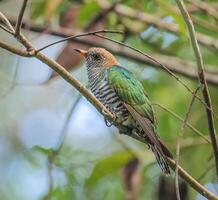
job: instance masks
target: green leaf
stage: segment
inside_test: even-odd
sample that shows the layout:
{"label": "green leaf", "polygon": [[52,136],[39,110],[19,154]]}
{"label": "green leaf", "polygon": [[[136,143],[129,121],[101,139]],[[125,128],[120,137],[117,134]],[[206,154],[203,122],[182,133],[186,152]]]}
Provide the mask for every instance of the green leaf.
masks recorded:
{"label": "green leaf", "polygon": [[37,145],[33,147],[32,150],[38,152],[39,152],[48,156],[54,155],[52,154],[56,151],[54,149],[50,148],[45,148]]}
{"label": "green leaf", "polygon": [[94,17],[100,10],[100,9],[99,5],[97,1],[92,1],[88,3],[87,3],[82,6],[81,6],[80,10],[80,14],[78,20],[78,25],[83,26],[87,24],[93,16]]}
{"label": "green leaf", "polygon": [[97,163],[92,172],[90,176],[86,181],[86,186],[89,187],[93,185],[99,180],[103,177],[117,171],[118,170],[125,165],[128,161],[134,157],[132,153],[125,151],[126,152],[121,151],[123,152],[117,152],[105,158],[98,163]]}
{"label": "green leaf", "polygon": [[31,8],[31,19],[35,20],[40,17],[44,15],[46,5],[46,1],[42,0],[40,1],[38,1],[34,3],[32,3]]}

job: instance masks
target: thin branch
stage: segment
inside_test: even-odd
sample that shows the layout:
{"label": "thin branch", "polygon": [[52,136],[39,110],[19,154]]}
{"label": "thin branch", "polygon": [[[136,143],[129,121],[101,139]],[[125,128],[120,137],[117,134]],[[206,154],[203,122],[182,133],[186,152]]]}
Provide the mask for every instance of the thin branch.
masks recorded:
{"label": "thin branch", "polygon": [[[195,137],[190,137],[183,139],[183,141],[181,145],[180,146],[181,149],[185,149],[190,148],[199,147],[201,145],[209,145],[208,142],[204,141],[200,138],[199,139]],[[176,151],[177,145],[174,141],[175,140],[166,142],[166,144],[169,148],[170,146],[170,149],[175,149]]]}
{"label": "thin branch", "polygon": [[21,50],[17,48],[7,44],[0,41],[0,47],[4,49],[17,55],[19,55],[25,57],[29,57],[30,55],[27,51]]}
{"label": "thin branch", "polygon": [[122,31],[110,30],[99,30],[95,31],[86,33],[79,34],[71,36],[65,38],[49,44],[37,50],[37,52],[39,52],[49,47],[59,43],[73,39],[80,37],[92,35],[95,35],[97,33],[112,33],[123,34],[123,32]]}
{"label": "thin branch", "polygon": [[216,167],[216,171],[217,177],[218,179],[218,146],[216,136],[216,132],[214,124],[213,113],[211,101],[209,91],[205,77],[203,65],[203,61],[199,46],[196,38],[194,26],[190,16],[188,12],[185,7],[183,0],[176,0],[177,3],[181,13],[185,21],[188,28],[190,38],[193,50],[196,58],[198,70],[199,81],[202,87],[202,92],[206,105],[206,111],[208,123],[208,127],[210,135],[214,153]]}
{"label": "thin branch", "polygon": [[191,5],[192,4],[201,10],[205,11],[206,12],[210,15],[214,17],[216,19],[218,19],[218,12],[214,7],[209,5],[208,3],[198,0],[190,0]]}
{"label": "thin branch", "polygon": [[[77,38],[72,38],[69,40],[80,44],[84,44],[90,46],[96,46],[104,48],[115,54],[135,61],[136,62],[148,65],[152,67],[156,67],[164,71],[162,67],[156,63],[153,62],[149,59],[144,56],[137,53],[132,52],[127,49],[120,49],[119,46],[112,44],[114,45],[108,45],[110,44],[100,41],[91,40],[84,38],[83,39]],[[196,73],[196,67],[195,63],[181,59],[177,58],[178,57],[169,56],[158,54],[153,54],[153,57],[156,58],[162,63],[169,69],[173,72],[184,76],[188,78],[194,79],[198,79],[198,77]],[[49,28],[46,26],[36,25],[29,21],[23,21],[22,26],[22,28],[36,32],[45,32],[48,34],[66,38],[67,37],[74,35],[78,30],[77,31],[66,28],[62,28],[60,27],[55,29]],[[216,70],[216,66],[205,66],[206,68],[205,73],[206,71],[206,78],[209,84],[218,85],[218,71]],[[9,21],[13,24],[17,23],[16,22],[12,17]]]}
{"label": "thin branch", "polygon": [[[181,178],[182,178],[187,182],[196,190],[202,195],[208,199],[213,200],[218,200],[218,197],[214,194],[208,190],[203,186],[195,179],[182,168],[179,165],[178,168],[178,172]],[[174,171],[176,167],[176,162],[172,159],[168,157],[166,157],[167,160],[170,166]]]}
{"label": "thin branch", "polygon": [[1,28],[7,31],[8,33],[13,34],[14,32],[14,28],[13,27],[5,15],[1,12],[0,13],[0,22],[3,22],[6,26],[6,27],[2,25],[1,24]]}
{"label": "thin branch", "polygon": [[15,29],[15,34],[14,32],[15,38],[20,32],[20,30],[21,26],[24,13],[26,8],[27,2],[29,0],[23,0],[23,3],[20,11],[19,14]]}
{"label": "thin branch", "polygon": [[60,133],[60,137],[56,146],[52,153],[48,158],[48,173],[49,187],[47,192],[42,199],[43,200],[50,200],[53,190],[53,184],[52,173],[52,169],[53,163],[56,157],[59,153],[61,150],[64,143],[64,140],[66,136],[67,132],[67,130],[69,123],[71,117],[73,112],[78,104],[78,103],[82,96],[80,93],[76,100],[72,105],[68,113],[67,114],[66,118],[63,125],[62,129]]}
{"label": "thin branch", "polygon": [[[181,121],[182,122],[183,122],[183,118],[178,115],[174,112],[170,110],[164,106],[158,103],[154,103],[151,105],[157,106],[159,107],[173,116],[177,119]],[[208,144],[211,144],[211,141],[201,132],[189,123],[188,122],[186,123],[187,127],[188,127],[194,132],[204,139]]]}
{"label": "thin branch", "polygon": [[7,28],[1,24],[0,23],[0,28],[7,32],[8,33],[13,35],[13,32],[11,31]]}
{"label": "thin branch", "polygon": [[[147,25],[151,25],[163,30],[173,33],[178,34],[180,34],[180,30],[178,24],[176,24],[165,22],[159,17],[153,15],[149,13],[144,12],[140,12],[140,11],[127,6],[122,4],[119,4],[115,6],[114,10],[119,17],[121,16],[133,19],[139,21],[137,22],[142,22]],[[198,42],[206,47],[214,48],[212,49],[218,50],[218,41],[217,39],[206,35],[199,32],[196,33],[196,34]],[[107,1],[99,1],[101,8],[104,9],[108,8],[111,4]]]}
{"label": "thin branch", "polygon": [[0,96],[2,100],[2,98],[4,98],[14,90],[17,85],[17,82],[16,81],[19,67],[20,61],[20,57],[16,56],[17,58],[15,66],[15,70],[13,75],[11,83],[8,89],[6,89],[6,92],[2,95]]}
{"label": "thin branch", "polygon": [[[190,106],[189,104],[188,110],[183,121],[183,124],[182,124],[179,136],[177,143],[176,154],[176,163],[175,178],[175,182],[176,194],[177,200],[180,200],[179,182],[178,177],[178,169],[180,154],[180,145],[182,141],[184,133],[185,128],[187,124],[189,115],[190,115],[191,110],[194,103],[195,97],[195,95],[193,95],[191,101]],[[195,89],[195,94],[197,94],[197,93],[200,88],[201,87],[197,87],[196,91]]]}
{"label": "thin branch", "polygon": [[60,139],[58,139],[58,145],[57,143],[55,151],[57,155],[58,151],[59,153],[64,143],[65,138],[67,133],[67,129],[72,115],[78,104],[82,97],[83,96],[79,93],[76,99],[73,103],[66,117],[64,124],[60,133]]}

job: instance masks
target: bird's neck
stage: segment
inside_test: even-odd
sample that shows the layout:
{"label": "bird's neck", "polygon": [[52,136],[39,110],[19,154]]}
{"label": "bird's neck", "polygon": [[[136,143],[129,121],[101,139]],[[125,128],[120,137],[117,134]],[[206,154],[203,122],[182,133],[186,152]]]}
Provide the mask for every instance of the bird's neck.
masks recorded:
{"label": "bird's neck", "polygon": [[87,65],[87,72],[88,76],[89,84],[93,84],[92,83],[97,81],[100,82],[104,80],[105,78],[106,73],[106,69],[102,67],[94,67]]}

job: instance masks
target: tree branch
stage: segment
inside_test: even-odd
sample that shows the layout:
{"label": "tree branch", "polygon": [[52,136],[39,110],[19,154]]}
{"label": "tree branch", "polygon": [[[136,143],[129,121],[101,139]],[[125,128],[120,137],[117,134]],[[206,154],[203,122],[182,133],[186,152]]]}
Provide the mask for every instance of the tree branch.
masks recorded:
{"label": "tree branch", "polygon": [[[183,138],[185,128],[187,124],[189,115],[190,115],[191,110],[194,103],[195,97],[195,95],[193,95],[191,99],[190,106],[189,104],[188,110],[183,121],[183,124],[182,124],[179,136],[177,143],[176,154],[176,162],[175,179],[175,184],[177,200],[180,200],[179,183],[178,174],[178,168],[180,156],[180,145]],[[197,93],[200,88],[201,87],[197,87],[196,91],[195,89],[195,94],[197,94]]]}
{"label": "tree branch", "polygon": [[214,17],[216,19],[218,19],[218,11],[207,3],[202,1],[196,0],[190,0],[190,3],[197,7],[199,10],[202,10],[206,12],[210,15]]}
{"label": "tree branch", "polygon": [[16,24],[14,36],[16,37],[20,32],[20,30],[21,26],[24,13],[26,8],[27,2],[29,0],[23,0],[23,3],[21,9],[19,13],[18,19]]}
{"label": "tree branch", "polygon": [[7,44],[0,41],[0,47],[4,49],[17,55],[19,55],[25,57],[30,57],[31,56],[27,51],[21,50],[17,48]]}
{"label": "tree branch", "polygon": [[210,135],[214,153],[216,167],[217,179],[218,177],[218,146],[216,137],[216,133],[212,111],[212,108],[210,96],[207,84],[204,73],[203,62],[203,61],[199,46],[196,38],[194,26],[192,21],[187,10],[186,9],[183,0],[176,0],[177,3],[181,13],[187,25],[191,42],[192,47],[196,58],[198,70],[198,73],[199,81],[202,87],[202,92],[206,105],[207,105],[206,110],[207,117],[208,123],[208,127]]}
{"label": "tree branch", "polygon": [[[195,179],[182,168],[179,165],[178,168],[178,172],[181,178],[182,178],[187,182],[196,190],[201,194],[208,199],[213,200],[218,200],[218,197],[214,194],[208,190],[203,186]],[[170,166],[174,171],[176,167],[176,162],[172,159],[168,157],[167,156],[167,160]]]}
{"label": "tree branch", "polygon": [[[151,105],[157,106],[163,110],[167,112],[173,116],[177,119],[181,121],[182,122],[185,120],[177,114],[170,110],[164,106],[158,103],[154,103]],[[194,132],[204,139],[208,144],[211,144],[211,141],[201,132],[189,123],[187,121],[186,126],[188,127]]]}
{"label": "tree branch", "polygon": [[10,22],[9,21],[1,11],[0,14],[0,23],[5,23],[4,24],[6,25],[4,26],[1,24],[0,24],[0,28],[1,28],[10,34],[14,34],[14,30]]}
{"label": "tree branch", "polygon": [[[71,38],[70,41],[72,41],[90,46],[97,46],[102,47],[117,55],[133,60],[139,63],[150,65],[152,67],[156,67],[162,70],[161,66],[156,63],[153,62],[149,59],[139,54],[132,52],[127,49],[120,49],[119,46],[115,45],[109,45],[108,43],[96,41],[92,41],[88,39],[84,38],[83,39],[77,38]],[[194,79],[198,80],[198,77],[196,73],[196,67],[194,62],[188,61],[183,60],[176,57],[163,55],[159,54],[153,54],[153,57],[156,58],[162,63],[170,70],[175,73],[182,75],[188,78]],[[36,32],[40,33],[46,31],[47,34],[49,34],[61,37],[67,38],[73,36],[79,32],[78,30],[76,31],[72,31],[71,29],[61,28],[52,29],[45,26],[42,26],[34,24],[29,21],[23,21],[22,26],[22,28]],[[208,82],[209,83],[213,85],[218,85],[218,71],[217,71],[215,66],[206,66],[207,69],[205,75]],[[10,21],[13,24],[15,24],[15,20],[11,18]]]}
{"label": "tree branch", "polygon": [[69,40],[85,36],[94,35],[98,33],[112,33],[123,34],[123,32],[122,31],[106,30],[98,30],[96,31],[90,32],[81,34],[73,35],[70,36],[65,38],[49,44],[39,49],[37,49],[37,52],[39,52],[49,47],[65,41],[69,41]]}
{"label": "tree branch", "polygon": [[[150,25],[152,25],[158,28],[172,33],[179,34],[179,26],[176,24],[169,23],[165,22],[160,18],[150,14],[150,13],[141,12],[139,11],[124,5],[120,4],[119,4],[115,6],[114,11],[118,14],[116,15],[122,16],[136,20],[144,23]],[[198,32],[197,31],[196,35],[198,42],[203,45],[207,47],[214,48],[212,49],[218,50],[218,40],[214,38],[208,36]],[[110,5],[111,4],[105,1],[100,1],[101,8],[104,9],[108,8]]]}

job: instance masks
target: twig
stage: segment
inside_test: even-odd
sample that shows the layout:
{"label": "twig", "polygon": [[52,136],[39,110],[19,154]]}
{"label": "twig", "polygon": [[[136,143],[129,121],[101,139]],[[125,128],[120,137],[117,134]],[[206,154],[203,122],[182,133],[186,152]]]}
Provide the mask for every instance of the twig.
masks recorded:
{"label": "twig", "polygon": [[[137,11],[139,10],[134,9],[122,4],[119,4],[115,6],[114,10],[118,16],[119,17],[121,16],[129,18],[142,22],[147,25],[148,24],[156,27],[163,30],[168,31],[172,33],[179,34],[180,32],[179,26],[176,24],[169,23],[165,22],[160,18],[153,15],[149,13],[143,12]],[[199,32],[197,32],[196,34],[197,36],[197,40],[200,41],[198,42],[206,47],[207,47],[214,48],[212,49],[218,50],[218,41],[217,39],[206,35]],[[102,9],[105,9],[109,7],[110,5],[111,4],[106,1],[100,1],[100,5]]]}
{"label": "twig", "polygon": [[208,123],[208,127],[210,135],[214,153],[216,167],[216,171],[217,177],[218,179],[218,146],[216,136],[216,132],[214,124],[213,114],[210,96],[207,84],[204,73],[203,62],[202,57],[198,43],[196,38],[194,26],[192,21],[187,10],[186,9],[183,0],[176,0],[177,3],[181,13],[187,25],[189,32],[191,42],[194,53],[196,58],[198,70],[199,81],[202,87],[202,92],[206,105],[206,111]]}
{"label": "twig", "polygon": [[[193,95],[189,106],[188,109],[188,110],[183,121],[183,124],[182,124],[179,136],[177,143],[176,154],[176,163],[175,178],[175,182],[176,194],[177,200],[180,200],[179,182],[178,177],[178,169],[180,153],[180,145],[182,141],[184,133],[184,131],[188,121],[188,118],[190,114],[195,98],[195,95]],[[197,94],[197,93],[200,88],[200,86],[195,90],[195,94]]]}
{"label": "twig", "polygon": [[60,133],[60,139],[59,137],[58,142],[54,150],[50,156],[49,155],[48,162],[48,174],[49,184],[49,188],[46,194],[43,198],[42,200],[50,200],[52,193],[53,189],[52,178],[52,169],[53,163],[56,157],[61,150],[64,143],[64,139],[65,139],[69,122],[70,118],[78,103],[82,96],[81,97],[80,93],[76,100],[71,107],[71,108],[68,113],[65,120],[64,124]]}
{"label": "twig", "polygon": [[[178,172],[181,178],[182,178],[187,182],[196,190],[201,194],[208,199],[213,200],[218,200],[218,197],[214,194],[208,190],[203,186],[189,174],[182,168],[179,165],[178,168]],[[168,157],[165,158],[167,159],[168,163],[173,170],[175,170],[176,166],[176,162],[172,159]]]}
{"label": "twig", "polygon": [[[198,147],[201,145],[209,145],[208,142],[204,141],[200,138],[199,139],[195,137],[190,137],[183,139],[183,140],[180,146],[181,149],[184,149]],[[176,151],[177,145],[174,141],[175,140],[166,142],[166,144],[169,148],[170,146],[170,149],[175,149]]]}
{"label": "twig", "polygon": [[[80,44],[84,44],[90,46],[96,46],[104,48],[115,54],[135,61],[139,63],[146,64],[152,67],[156,67],[164,71],[165,73],[165,70],[156,63],[153,62],[149,59],[144,56],[137,53],[132,52],[127,49],[122,49],[122,50],[115,45],[110,45],[107,43],[99,41],[91,40],[84,38],[83,39],[77,38],[72,38],[69,40]],[[153,54],[153,56],[159,60],[162,63],[169,69],[173,72],[184,76],[188,78],[194,79],[198,79],[198,77],[196,73],[196,67],[195,63],[181,59],[177,58],[178,57],[169,56],[158,54]],[[23,20],[22,27],[23,28],[36,32],[45,32],[48,34],[66,38],[70,36],[76,34],[74,33],[79,31],[77,29],[77,31],[66,28],[57,28],[55,29],[44,26],[33,24],[32,22]],[[218,75],[217,77],[218,72],[215,66],[205,66],[206,78],[209,84],[218,85]],[[16,22],[14,18],[10,18],[10,23],[15,24]]]}
{"label": "twig", "polygon": [[0,23],[0,28],[7,32],[7,33],[12,34],[14,33],[11,31],[1,24]]}
{"label": "twig", "polygon": [[61,149],[64,143],[64,142],[66,135],[69,122],[72,115],[76,107],[81,99],[82,95],[79,93],[76,99],[73,103],[73,104],[70,109],[67,115],[62,129],[60,133],[60,139],[58,139],[58,143],[57,143],[55,151],[57,155],[58,151],[59,153]]}
{"label": "twig", "polygon": [[[174,112],[170,110],[164,106],[158,103],[154,103],[151,105],[157,106],[159,107],[173,116],[177,119],[181,121],[182,122],[184,121],[183,118],[178,115]],[[188,122],[186,123],[187,127],[188,127],[194,132],[200,136],[209,144],[211,144],[211,141],[201,132],[189,123]]]}
{"label": "twig", "polygon": [[14,33],[14,29],[10,22],[9,21],[1,11],[0,14],[0,23],[2,21],[6,26],[6,27],[2,25],[0,27],[4,30],[10,34],[13,34]]}
{"label": "twig", "polygon": [[15,34],[14,32],[15,38],[20,32],[20,30],[21,26],[24,13],[26,8],[27,2],[29,0],[23,0],[23,3],[20,11],[19,14],[15,29]]}
{"label": "twig", "polygon": [[112,33],[123,34],[123,32],[122,31],[110,30],[99,30],[95,31],[86,33],[79,34],[71,36],[65,38],[49,44],[37,50],[37,52],[39,52],[53,45],[69,40],[76,38],[85,36],[94,35],[97,33]]}
{"label": "twig", "polygon": [[17,55],[24,56],[22,57],[27,57],[31,56],[28,52],[17,48],[7,44],[0,41],[0,47],[7,50],[8,51],[13,53]]}
{"label": "twig", "polygon": [[206,12],[210,15],[214,17],[216,19],[218,19],[218,11],[214,8],[212,8],[214,7],[207,4],[207,3],[202,1],[196,0],[190,0],[191,5],[192,4],[201,10],[205,11]]}
{"label": "twig", "polygon": [[14,91],[14,89],[17,85],[16,79],[17,79],[18,70],[19,68],[18,69],[20,62],[20,57],[16,56],[17,58],[15,66],[15,72],[14,72],[12,80],[10,85],[8,89],[6,89],[6,92],[2,95],[1,96],[0,95],[1,99],[6,97],[6,96],[12,92],[13,89]]}

